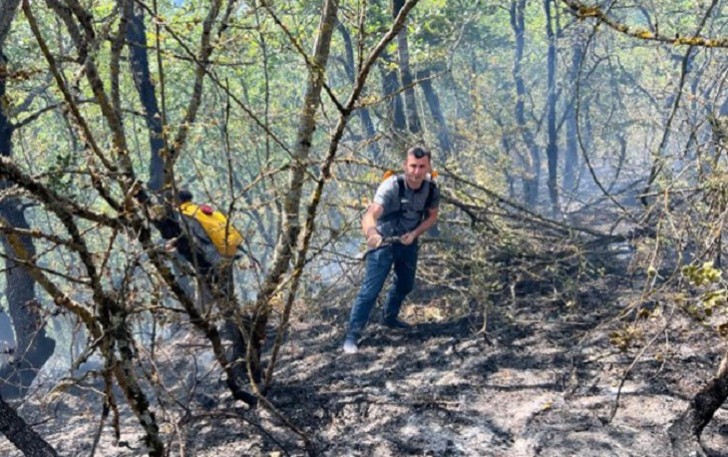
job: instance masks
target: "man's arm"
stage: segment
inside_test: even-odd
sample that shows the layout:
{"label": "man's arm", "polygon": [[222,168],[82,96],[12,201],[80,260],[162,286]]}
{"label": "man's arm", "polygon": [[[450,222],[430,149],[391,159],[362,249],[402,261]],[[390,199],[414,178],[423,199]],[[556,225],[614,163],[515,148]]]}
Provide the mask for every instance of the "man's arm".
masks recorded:
{"label": "man's arm", "polygon": [[428,217],[413,230],[407,233],[401,237],[402,244],[408,245],[415,241],[416,239],[430,228],[437,222],[439,209],[436,207],[428,209]]}
{"label": "man's arm", "polygon": [[384,209],[382,205],[373,202],[368,205],[367,210],[362,219],[362,231],[367,241],[367,245],[372,248],[379,247],[382,241],[382,236],[376,229],[376,223],[383,213]]}

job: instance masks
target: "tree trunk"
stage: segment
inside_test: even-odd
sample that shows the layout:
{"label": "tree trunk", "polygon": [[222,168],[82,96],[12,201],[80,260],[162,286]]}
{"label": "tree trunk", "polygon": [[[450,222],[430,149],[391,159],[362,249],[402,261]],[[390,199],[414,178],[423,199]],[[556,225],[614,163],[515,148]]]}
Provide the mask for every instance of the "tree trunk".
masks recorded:
{"label": "tree trunk", "polygon": [[0,432],[6,436],[26,457],[57,457],[58,455],[54,449],[18,415],[16,411],[0,397]]}
{"label": "tree trunk", "polygon": [[[407,27],[404,27],[397,36],[397,46],[399,62],[399,70],[401,83],[404,90],[405,108],[408,128],[411,133],[417,134],[421,132],[421,126],[417,110],[415,93],[413,85],[414,81],[410,67],[409,56]],[[404,4],[404,0],[392,0],[392,17],[396,18]]]}
{"label": "tree trunk", "polygon": [[249,372],[257,383],[262,377],[261,354],[270,312],[270,302],[290,264],[300,231],[300,207],[304,180],[306,175],[307,163],[312,147],[314,131],[316,127],[316,114],[319,108],[320,96],[323,86],[333,32],[337,21],[338,7],[338,0],[326,0],[323,5],[312,61],[314,66],[308,69],[309,77],[300,115],[294,154],[292,160],[287,193],[283,203],[283,219],[280,236],[277,243],[272,264],[257,297],[254,317],[250,334],[252,339],[247,356],[250,363]]}
{"label": "tree trunk", "polygon": [[526,123],[525,114],[525,106],[526,92],[525,85],[522,75],[522,63],[525,44],[525,0],[512,0],[510,10],[511,24],[515,37],[515,55],[513,73],[516,89],[516,98],[515,115],[516,123],[522,139],[528,151],[528,155],[524,167],[522,182],[523,182],[523,195],[525,203],[530,207],[535,207],[538,200],[538,191],[541,169],[540,151],[536,144],[532,134]]}
{"label": "tree trunk", "polygon": [[[359,107],[357,111],[365,133],[365,137],[368,143],[368,148],[374,161],[378,161],[380,157],[380,150],[376,142],[373,141],[376,133],[369,111],[366,107]],[[344,68],[350,83],[355,84],[356,68],[354,61],[354,56],[352,43],[350,34],[344,25],[339,21],[337,27],[344,41],[345,47],[345,51]]]}
{"label": "tree trunk", "polygon": [[[6,254],[5,267],[6,296],[8,303],[8,309],[16,338],[11,362],[0,369],[0,394],[6,398],[23,396],[37,375],[38,371],[53,354],[56,342],[46,336],[40,305],[35,298],[35,282],[26,270],[13,261],[12,248],[3,235],[0,240]],[[4,44],[10,25],[19,5],[19,1],[12,0],[0,6],[0,100],[5,100],[6,92],[6,75],[7,61],[3,52]],[[0,216],[14,227],[28,229],[29,225],[25,217],[21,201],[14,197],[0,201]],[[14,129],[4,110],[0,109],[0,155],[7,157],[12,156],[12,136]],[[23,248],[32,255],[36,254],[31,238],[22,237]],[[6,188],[9,184],[3,180],[0,184],[0,189]]]}
{"label": "tree trunk", "polygon": [[[578,136],[578,130],[576,112],[576,104],[578,101],[573,94],[566,108],[566,117],[565,121],[566,135],[566,148],[564,157],[563,178],[563,187],[568,192],[574,191],[576,186],[576,176],[579,165]],[[568,79],[572,84],[576,84],[580,76],[580,70],[584,56],[584,47],[581,40],[581,34],[577,32],[575,37],[575,41],[572,45],[573,52],[570,66]],[[575,94],[577,90],[572,90],[571,93]]]}
{"label": "tree trunk", "polygon": [[429,68],[418,72],[418,77],[421,81],[420,85],[437,128],[437,135],[440,146],[443,161],[448,158],[452,150],[452,144],[449,131],[444,114],[443,114],[438,96],[434,89],[430,78],[431,74]]}
{"label": "tree trunk", "polygon": [[8,350],[15,347],[15,342],[14,333],[12,327],[12,323],[8,314],[4,310],[0,309],[0,355],[4,354]]}
{"label": "tree trunk", "polygon": [[128,41],[130,54],[130,62],[134,84],[144,110],[144,117],[149,133],[150,149],[151,153],[149,165],[149,178],[148,187],[150,191],[155,192],[161,190],[163,183],[164,162],[162,158],[162,153],[164,146],[162,114],[160,110],[154,86],[149,69],[149,61],[146,43],[146,30],[143,10],[133,2],[126,2],[124,10],[127,20],[126,37]]}
{"label": "tree trunk", "polygon": [[556,39],[554,30],[551,6],[552,0],[544,0],[544,10],[546,17],[546,30],[548,41],[547,64],[547,145],[546,151],[548,167],[548,185],[552,216],[556,216],[560,213],[558,198],[558,184],[557,177],[558,153],[556,119],[556,107],[557,99],[555,79],[556,71]]}
{"label": "tree trunk", "polygon": [[[476,78],[472,77],[465,78],[461,85],[458,80],[454,75],[452,71],[447,71],[443,76],[444,80],[442,86],[446,88],[448,98],[455,101],[455,119],[465,122],[466,125],[473,120],[474,115],[480,102],[476,94],[480,94],[476,89],[477,83]],[[479,69],[477,63],[473,59],[463,70],[466,74],[475,75],[479,74]]]}
{"label": "tree trunk", "polygon": [[[407,128],[407,123],[404,111],[404,107],[402,99],[400,95],[400,85],[397,73],[386,65],[379,65],[382,76],[382,88],[385,99],[388,101],[387,106],[388,107],[387,114],[393,128],[395,132],[404,133]],[[384,51],[382,54],[382,61],[387,62],[391,62],[391,56]]]}
{"label": "tree trunk", "polygon": [[[21,304],[19,303],[27,296],[34,295],[33,286],[34,282],[25,269],[17,267],[10,268],[6,278],[15,276],[12,286],[8,286],[8,300],[10,304],[11,316],[17,338],[17,343],[9,362],[0,369],[0,395],[6,398],[16,398],[23,397],[37,376],[38,372],[54,353],[55,347],[55,340],[47,336],[39,302],[32,298]],[[3,243],[5,252],[13,252],[7,242]],[[21,289],[23,281],[32,287],[28,290]]]}
{"label": "tree trunk", "polygon": [[700,435],[715,413],[724,403],[728,397],[728,352],[725,352],[716,376],[702,389],[695,395],[687,408],[667,430],[672,444],[675,457],[696,456],[707,456],[700,443]]}

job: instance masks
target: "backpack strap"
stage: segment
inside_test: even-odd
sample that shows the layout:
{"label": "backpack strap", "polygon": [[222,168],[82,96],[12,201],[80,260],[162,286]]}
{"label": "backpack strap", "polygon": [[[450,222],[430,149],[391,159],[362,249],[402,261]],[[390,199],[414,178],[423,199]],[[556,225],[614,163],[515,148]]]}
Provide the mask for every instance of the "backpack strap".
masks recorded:
{"label": "backpack strap", "polygon": [[428,180],[429,185],[428,192],[422,211],[420,211],[420,224],[429,216],[428,210],[432,204],[434,200],[435,189],[437,188],[437,184],[432,180]]}
{"label": "backpack strap", "polygon": [[388,222],[394,220],[398,218],[403,214],[402,205],[402,201],[405,197],[405,183],[403,175],[397,175],[396,179],[398,187],[398,196],[396,200],[398,205],[397,209],[391,211],[379,217],[378,222]]}
{"label": "backpack strap", "polygon": [[426,210],[431,207],[432,203],[433,203],[435,191],[437,189],[437,185],[434,180],[430,180],[429,183],[430,184],[427,197],[424,208]]}

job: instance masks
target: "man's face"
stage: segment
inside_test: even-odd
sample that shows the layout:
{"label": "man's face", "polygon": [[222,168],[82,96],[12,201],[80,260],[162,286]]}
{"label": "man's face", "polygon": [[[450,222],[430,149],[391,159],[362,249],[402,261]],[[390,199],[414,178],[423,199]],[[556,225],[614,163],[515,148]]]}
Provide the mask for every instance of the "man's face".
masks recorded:
{"label": "man's face", "polygon": [[408,154],[404,166],[405,177],[410,188],[418,189],[422,184],[427,175],[430,171],[430,159],[427,155],[417,159],[413,154]]}

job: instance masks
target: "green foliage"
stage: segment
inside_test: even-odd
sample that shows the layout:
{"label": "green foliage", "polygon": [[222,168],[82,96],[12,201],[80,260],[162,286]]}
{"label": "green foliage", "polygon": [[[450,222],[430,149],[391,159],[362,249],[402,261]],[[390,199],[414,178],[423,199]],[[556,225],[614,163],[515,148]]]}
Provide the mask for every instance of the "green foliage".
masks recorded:
{"label": "green foliage", "polygon": [[712,261],[710,262],[706,262],[701,265],[697,265],[693,264],[684,266],[681,271],[683,276],[692,284],[696,286],[705,286],[717,283],[721,280],[722,272],[714,267]]}
{"label": "green foliage", "polygon": [[689,315],[698,320],[702,321],[712,316],[716,310],[720,310],[724,312],[728,311],[725,306],[728,299],[728,289],[726,289],[722,276],[722,272],[714,267],[712,262],[706,262],[701,265],[697,265],[693,264],[684,266],[681,271],[682,275],[689,283],[698,289],[699,293],[695,300],[688,301],[684,307]]}

